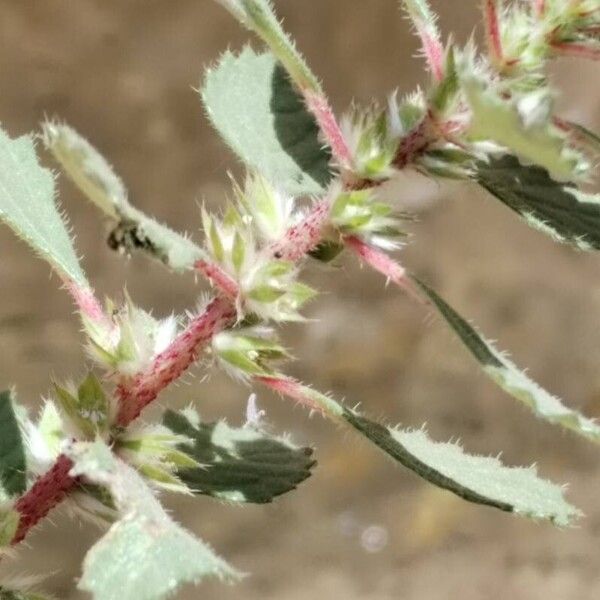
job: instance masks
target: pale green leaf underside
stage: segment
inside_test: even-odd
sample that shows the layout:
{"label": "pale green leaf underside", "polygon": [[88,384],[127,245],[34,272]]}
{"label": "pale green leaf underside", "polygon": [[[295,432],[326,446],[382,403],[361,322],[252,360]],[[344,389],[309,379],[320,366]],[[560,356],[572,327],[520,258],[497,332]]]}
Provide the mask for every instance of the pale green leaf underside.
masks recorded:
{"label": "pale green leaf underside", "polygon": [[14,496],[21,494],[26,488],[26,456],[20,428],[11,392],[3,390],[0,394],[0,498],[5,495]]}
{"label": "pale green leaf underside", "polygon": [[125,186],[111,166],[97,150],[75,130],[64,123],[56,122],[46,122],[43,127],[43,135],[44,143],[64,171],[85,196],[99,208],[105,215],[117,222],[117,226],[111,234],[110,242],[115,248],[130,252],[137,250],[143,250],[169,267],[177,271],[192,269],[196,261],[205,257],[203,251],[189,239],[146,215],[129,203]]}
{"label": "pale green leaf underside", "polygon": [[567,407],[556,397],[552,395],[529,378],[479,333],[435,292],[430,288],[417,280],[417,283],[436,307],[441,315],[482,367],[485,373],[509,394],[526,405],[536,416],[550,423],[569,429],[595,442],[600,444],[600,426],[594,421]]}
{"label": "pale green leaf underside", "polygon": [[105,486],[109,489],[122,516],[92,548],[85,557],[83,568],[83,574],[79,585],[81,589],[92,593],[95,600],[157,600],[172,594],[183,583],[197,583],[206,576],[230,578],[235,576],[235,572],[206,545],[179,526],[169,517],[136,471],[115,457],[107,446],[100,442],[76,446],[72,453],[75,464],[74,474],[85,476],[87,480]]}
{"label": "pale green leaf underside", "polygon": [[271,54],[257,54],[248,46],[238,56],[226,52],[216,67],[207,72],[202,91],[202,98],[209,117],[216,129],[247,166],[258,171],[290,195],[316,194],[322,191],[330,180],[329,157],[318,138],[318,128],[312,115],[307,111],[301,98],[294,89],[285,71]]}
{"label": "pale green leaf underside", "polygon": [[539,478],[535,468],[506,467],[497,458],[467,455],[458,444],[433,442],[423,430],[405,431],[384,426],[364,418],[353,411],[345,410],[344,417],[354,428],[368,438],[387,454],[428,481],[452,492],[468,501],[493,507],[537,520],[548,520],[558,526],[567,526],[580,515],[579,511],[564,500],[561,487]]}
{"label": "pale green leaf underside", "polygon": [[452,443],[438,443],[431,440],[422,430],[410,431],[389,427],[369,419],[311,388],[302,386],[302,396],[336,420],[340,419],[364,436],[386,454],[430,483],[453,493],[471,502],[493,507],[537,520],[547,520],[559,526],[567,526],[581,513],[565,501],[561,487],[538,477],[535,468],[506,467],[498,459],[465,454],[459,445]]}
{"label": "pale green leaf underside", "polygon": [[224,422],[192,424],[182,412],[166,411],[162,422],[174,432],[190,439],[194,446],[182,445],[181,449],[204,467],[180,470],[177,475],[194,493],[207,495],[233,502],[263,503],[270,502],[277,496],[292,490],[309,476],[315,461],[311,458],[313,449],[297,447],[285,438],[277,437],[251,427],[231,428]]}
{"label": "pale green leaf underside", "polygon": [[78,261],[66,226],[55,204],[55,190],[54,177],[50,171],[39,165],[32,136],[26,135],[13,140],[0,127],[0,219],[4,221],[38,253],[63,275],[71,279],[81,287],[88,287],[87,281]]}
{"label": "pale green leaf underside", "polygon": [[100,153],[85,139],[72,128],[64,123],[49,121],[42,124],[44,145],[49,149],[68,175],[87,197],[105,213],[113,218],[118,218],[121,205],[127,202],[127,191],[121,179],[117,176],[112,167]]}
{"label": "pale green leaf underside", "polygon": [[552,179],[547,171],[539,166],[523,166],[516,157],[508,154],[498,157],[493,157],[486,161],[477,161],[475,178],[480,185],[518,214],[532,227],[550,236],[556,241],[569,244],[585,251],[600,249],[600,195],[582,192],[572,185],[558,182]]}
{"label": "pale green leaf underside", "polygon": [[570,180],[578,169],[578,155],[567,148],[565,140],[554,127],[551,121],[542,118],[540,123],[526,125],[513,102],[503,99],[487,82],[465,75],[462,79],[463,88],[472,112],[469,134],[472,139],[495,142],[517,155],[526,162],[543,166],[554,176],[562,180]]}

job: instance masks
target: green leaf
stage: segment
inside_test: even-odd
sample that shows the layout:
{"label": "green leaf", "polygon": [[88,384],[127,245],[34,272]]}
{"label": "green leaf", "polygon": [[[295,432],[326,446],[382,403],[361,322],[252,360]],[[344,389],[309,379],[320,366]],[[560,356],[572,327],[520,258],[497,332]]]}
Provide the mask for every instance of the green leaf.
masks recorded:
{"label": "green leaf", "polygon": [[52,121],[47,121],[41,125],[44,145],[50,150],[63,169],[85,196],[110,217],[117,219],[121,210],[121,206],[127,203],[127,191],[121,179],[117,176],[112,167],[96,149],[73,129],[66,124]]}
{"label": "green leaf", "polygon": [[101,154],[79,133],[64,123],[46,121],[43,125],[43,140],[46,147],[52,154],[63,170],[84,195],[107,216],[118,223],[111,233],[108,242],[112,248],[129,254],[135,250],[142,250],[177,272],[193,269],[195,261],[205,257],[201,249],[185,236],[178,233],[148,216],[130,204],[124,184]]}
{"label": "green leaf", "polygon": [[517,157],[508,154],[498,157],[490,157],[488,161],[477,161],[475,178],[478,183],[518,214],[532,227],[550,236],[556,241],[569,244],[585,251],[600,249],[600,195],[586,193],[579,190],[572,184],[556,182],[544,168],[536,166],[523,166]]}
{"label": "green leaf", "polygon": [[207,576],[216,576],[222,579],[236,578],[236,573],[206,545],[179,526],[169,517],[136,471],[115,457],[107,446],[100,442],[75,444],[70,453],[75,463],[73,474],[79,476],[109,489],[122,516],[87,554],[83,566],[83,573],[79,586],[82,590],[91,592],[96,600],[157,600],[171,594],[183,583],[196,583]]}
{"label": "green leaf", "polygon": [[243,24],[256,33],[269,47],[278,60],[283,64],[293,80],[300,88],[312,91],[321,94],[321,88],[319,82],[297,50],[293,41],[283,29],[275,14],[270,0],[234,0],[241,10],[242,14],[241,20]]}
{"label": "green leaf", "polygon": [[567,407],[556,397],[552,395],[530,379],[480,334],[433,290],[421,282],[415,279],[417,283],[438,310],[441,315],[482,367],[485,373],[509,394],[526,405],[537,417],[556,425],[569,429],[595,442],[600,444],[600,426],[594,421]]}
{"label": "green leaf", "polygon": [[381,450],[398,462],[432,484],[447,490],[471,502],[489,506],[538,520],[548,520],[559,526],[566,526],[582,513],[567,503],[563,497],[563,488],[538,477],[535,468],[505,467],[498,459],[465,454],[459,445],[452,443],[438,443],[431,441],[422,430],[408,431],[386,426],[371,420],[339,403],[330,397],[286,377],[280,375],[260,380],[272,388],[316,410],[320,410],[335,420],[344,422],[360,433]]}
{"label": "green leaf", "polygon": [[345,409],[343,417],[349,424],[387,454],[426,480],[471,502],[489,506],[537,520],[548,520],[558,526],[566,526],[582,514],[564,500],[562,487],[537,477],[536,468],[506,467],[496,458],[465,454],[457,443],[440,443],[432,441],[423,430],[408,431],[384,426],[365,418],[354,411]]}
{"label": "green leaf", "polygon": [[47,169],[41,167],[38,161],[32,136],[26,135],[13,140],[0,127],[0,218],[20,237],[64,276],[68,277],[81,287],[89,287],[74,250],[66,225],[59,212],[55,203],[55,187],[53,174]]}
{"label": "green leaf", "polygon": [[0,395],[0,486],[5,493],[10,496],[17,496],[26,490],[26,455],[18,419],[16,414],[14,400],[10,391],[2,391]]}
{"label": "green leaf", "polygon": [[271,502],[273,498],[294,489],[310,475],[315,462],[312,458],[312,449],[297,447],[287,439],[271,435],[252,427],[232,428],[224,422],[208,423],[192,422],[186,412],[166,411],[162,422],[175,433],[186,436],[193,442],[193,446],[185,444],[179,446],[204,468],[181,469],[177,475],[193,492],[233,502],[264,503]]}
{"label": "green leaf", "polygon": [[568,180],[578,175],[588,165],[581,162],[582,157],[567,145],[565,135],[552,123],[549,94],[543,89],[531,93],[517,102],[503,98],[490,82],[469,73],[463,73],[462,86],[471,109],[472,115],[468,133],[472,140],[492,141],[504,147],[525,161],[545,168],[557,179]]}
{"label": "green leaf", "polygon": [[330,155],[318,138],[319,129],[312,115],[306,110],[302,98],[294,89],[284,69],[271,54],[257,54],[247,46],[238,56],[228,52],[222,57],[216,68],[208,71],[202,89],[202,98],[211,121],[223,138],[247,165],[261,173],[285,192],[294,196],[321,193],[331,179],[329,164]]}

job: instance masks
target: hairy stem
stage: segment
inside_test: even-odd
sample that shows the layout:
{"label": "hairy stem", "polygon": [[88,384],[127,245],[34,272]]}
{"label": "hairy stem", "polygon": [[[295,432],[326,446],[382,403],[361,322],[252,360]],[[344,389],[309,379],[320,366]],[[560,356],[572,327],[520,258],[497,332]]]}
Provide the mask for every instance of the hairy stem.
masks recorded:
{"label": "hairy stem", "polygon": [[67,494],[76,484],[77,480],[69,474],[74,465],[70,458],[64,455],[60,455],[50,470],[40,477],[34,484],[15,504],[15,509],[20,515],[20,521],[12,543],[14,545],[22,541],[31,529],[65,498]]}
{"label": "hairy stem", "polygon": [[323,394],[309,387],[290,377],[278,374],[271,376],[262,376],[254,378],[255,381],[262,384],[281,395],[291,399],[299,403],[311,411],[315,411],[330,418],[336,419],[340,417],[343,411],[342,406],[334,400]]}
{"label": "hairy stem", "polygon": [[361,239],[355,236],[346,236],[344,239],[346,246],[356,254],[361,260],[386,277],[388,281],[391,281],[402,289],[410,296],[422,304],[425,302],[422,295],[417,291],[408,275],[407,271],[397,262],[380,250],[368,244]]}
{"label": "hairy stem", "polygon": [[418,35],[421,41],[422,48],[429,68],[435,80],[439,82],[444,78],[444,50],[436,24],[436,16],[431,9],[427,0],[402,0],[409,15],[415,26]]}
{"label": "hairy stem", "polygon": [[501,39],[497,0],[484,0],[484,9],[486,36],[489,52],[493,62],[502,67],[504,60],[504,56]]}
{"label": "hairy stem", "polygon": [[95,295],[92,289],[81,286],[71,279],[64,277],[63,282],[65,287],[70,294],[82,316],[96,324],[103,325],[110,328],[110,322],[103,309],[101,304]]}
{"label": "hairy stem", "polygon": [[120,403],[120,408],[117,420],[118,425],[125,427],[140,415],[142,410],[157,398],[158,394],[172,382],[181,376],[198,358],[201,352],[216,334],[234,323],[237,317],[236,310],[229,299],[218,297],[211,301],[204,311],[193,319],[168,347],[155,358],[150,366],[130,379],[122,381],[117,388],[117,393]]}
{"label": "hairy stem", "polygon": [[330,148],[334,159],[340,168],[347,170],[352,170],[353,162],[353,157],[340,127],[326,97],[322,94],[317,93],[310,91],[304,91],[303,95],[305,99],[307,108],[314,116],[321,132],[324,141]]}
{"label": "hairy stem", "polygon": [[307,215],[297,224],[289,228],[281,239],[275,242],[266,248],[266,252],[271,256],[278,259],[295,262],[299,261],[309,252],[318,246],[322,239],[324,230],[328,224],[332,198],[328,196],[314,203]]}
{"label": "hairy stem", "polygon": [[594,60],[600,60],[600,48],[593,48],[588,45],[582,43],[560,42],[552,42],[551,47],[555,52],[561,56],[583,58]]}
{"label": "hairy stem", "polygon": [[224,295],[231,300],[235,301],[239,293],[239,287],[236,281],[229,276],[225,271],[215,264],[204,260],[200,260],[195,263],[195,269],[202,275]]}

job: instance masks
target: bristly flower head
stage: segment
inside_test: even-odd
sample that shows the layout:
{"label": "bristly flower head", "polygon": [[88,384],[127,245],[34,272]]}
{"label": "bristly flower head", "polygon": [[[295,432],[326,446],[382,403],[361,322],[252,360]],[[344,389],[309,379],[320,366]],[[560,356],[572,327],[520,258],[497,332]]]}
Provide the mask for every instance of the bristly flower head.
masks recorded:
{"label": "bristly flower head", "polygon": [[331,212],[331,222],[342,235],[350,235],[360,237],[371,244],[390,250],[398,248],[405,234],[401,229],[401,221],[394,213],[392,207],[385,203],[376,200],[376,190],[372,189],[351,191],[340,191],[334,200]]}
{"label": "bristly flower head", "polygon": [[266,250],[267,244],[281,238],[298,217],[293,211],[294,203],[293,199],[279,192],[259,175],[248,175],[244,189],[235,185],[236,203],[229,205],[222,219],[218,220],[203,210],[202,217],[207,249],[213,262],[236,283],[238,295],[238,309],[243,314],[254,313],[266,320],[288,321],[301,319],[298,309],[316,294],[313,289],[297,281],[298,269],[294,263],[274,258]]}
{"label": "bristly flower head", "polygon": [[107,301],[107,313],[112,315],[112,326],[107,328],[84,318],[84,329],[88,337],[87,351],[91,358],[110,372],[122,375],[132,375],[140,371],[151,363],[152,359],[168,346],[177,333],[178,323],[174,315],[161,320],[156,319],[149,313],[138,307],[126,296],[125,303],[118,309],[111,301]]}
{"label": "bristly flower head", "polygon": [[201,466],[191,456],[180,449],[181,445],[192,444],[191,440],[184,435],[176,434],[163,425],[140,425],[119,433],[115,441],[115,450],[120,457],[133,466],[153,485],[159,488],[191,495],[192,491],[177,477],[177,471],[181,469],[197,468]]}

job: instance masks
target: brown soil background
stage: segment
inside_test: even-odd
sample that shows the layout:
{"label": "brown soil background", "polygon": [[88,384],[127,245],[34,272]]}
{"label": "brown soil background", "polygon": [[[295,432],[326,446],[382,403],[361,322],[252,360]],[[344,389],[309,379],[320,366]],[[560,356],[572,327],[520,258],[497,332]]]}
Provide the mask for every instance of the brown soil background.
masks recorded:
{"label": "brown soil background", "polygon": [[[308,310],[315,322],[286,329],[284,336],[298,358],[293,373],[375,414],[416,427],[425,422],[435,438],[459,437],[470,451],[503,455],[508,464],[538,463],[543,475],[570,483],[569,496],[587,515],[578,528],[562,531],[463,502],[427,486],[352,437],[262,392],[259,401],[279,429],[292,431],[297,441],[316,445],[319,465],[310,481],[272,505],[237,508],[207,500],[167,499],[174,515],[250,576],[234,588],[211,583],[181,592],[181,598],[302,600],[325,597],[352,599],[462,600],[587,600],[600,597],[600,458],[597,448],[538,422],[486,379],[450,333],[374,275],[346,260],[336,272],[311,267],[310,279],[324,292]],[[226,47],[239,48],[248,37],[221,8],[208,0],[44,0],[0,0],[0,120],[13,135],[34,129],[44,114],[61,117],[85,134],[115,164],[139,206],[177,228],[198,234],[199,216],[195,201],[203,199],[217,207],[226,194],[226,171],[239,166],[206,121],[196,92],[203,66],[212,63]],[[600,416],[599,258],[561,247],[523,225],[506,209],[481,192],[461,186],[443,187],[402,175],[390,193],[422,211],[402,260],[436,286],[451,302],[505,348],[542,384],[591,416]],[[424,79],[415,43],[393,0],[278,0],[277,7],[341,112],[354,99],[382,98],[395,86],[404,94]],[[34,408],[48,390],[50,375],[62,380],[85,369],[77,322],[68,301],[44,266],[6,228],[0,229],[0,383],[16,384],[21,400]],[[60,181],[61,200],[72,221],[87,272],[100,293],[118,297],[125,283],[136,301],[159,315],[193,306],[202,284],[172,274],[138,256],[124,262],[105,247],[105,230],[96,215],[67,182]],[[58,510],[19,553],[21,561],[2,565],[3,571],[47,573],[46,588],[61,598],[81,598],[73,589],[83,555],[100,533],[90,525],[70,525],[69,516]],[[214,372],[206,382],[199,376],[165,394],[162,404],[181,405],[194,399],[206,419],[223,415],[241,422],[248,390]],[[572,100],[558,99],[565,115],[598,129],[600,124],[598,65],[566,61],[556,66],[555,78]],[[477,19],[476,2],[437,2],[443,27],[465,41]],[[375,525],[386,533],[387,543],[377,552],[368,552],[361,540]]]}

